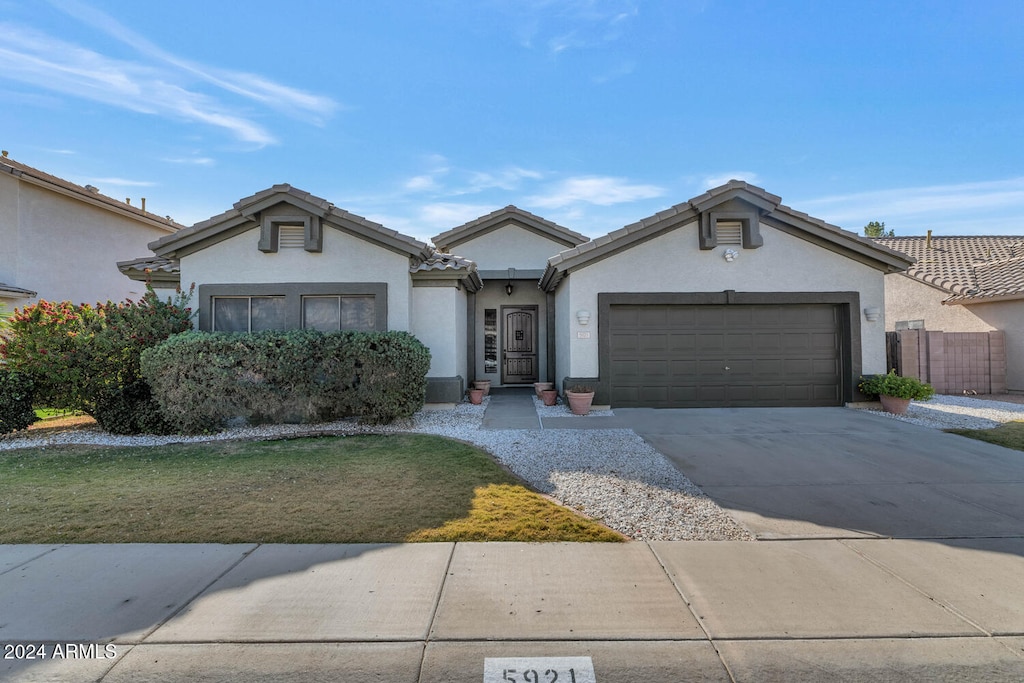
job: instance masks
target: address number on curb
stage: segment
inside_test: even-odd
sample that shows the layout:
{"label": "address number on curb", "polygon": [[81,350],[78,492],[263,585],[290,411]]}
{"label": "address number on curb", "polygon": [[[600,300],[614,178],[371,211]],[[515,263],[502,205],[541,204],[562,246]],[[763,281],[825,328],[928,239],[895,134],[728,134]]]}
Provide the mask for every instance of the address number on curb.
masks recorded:
{"label": "address number on curb", "polygon": [[591,657],[513,657],[511,658],[485,658],[483,683],[596,683]]}

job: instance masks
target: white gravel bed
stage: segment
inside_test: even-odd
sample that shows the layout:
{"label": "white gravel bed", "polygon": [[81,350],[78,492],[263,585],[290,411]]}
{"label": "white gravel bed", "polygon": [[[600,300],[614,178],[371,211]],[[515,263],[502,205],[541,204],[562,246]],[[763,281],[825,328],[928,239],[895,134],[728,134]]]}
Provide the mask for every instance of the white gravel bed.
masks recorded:
{"label": "white gravel bed", "polygon": [[878,409],[866,409],[873,413],[898,420],[936,429],[989,429],[1010,421],[1024,421],[1024,405],[1015,403],[979,399],[968,396],[937,395],[925,402],[915,401],[911,403],[905,416],[897,416]]}
{"label": "white gravel bed", "polygon": [[539,417],[543,418],[564,417],[582,418],[591,417],[614,416],[613,410],[607,409],[597,410],[593,409],[585,416],[576,415],[572,413],[568,405],[560,397],[555,406],[546,406],[541,399],[533,396],[534,405]]}
{"label": "white gravel bed", "polygon": [[0,439],[0,450],[16,448],[43,448],[66,444],[147,446],[235,439],[260,439],[321,433],[351,433],[410,432],[433,434],[467,441],[487,450],[504,466],[538,490],[632,538],[647,540],[755,540],[751,535],[632,430],[483,430],[479,426],[489,399],[480,405],[461,403],[450,410],[422,410],[411,420],[383,427],[361,426],[354,419],[316,425],[283,425],[237,428],[206,436],[116,436],[92,429],[71,429],[38,437],[27,431]]}

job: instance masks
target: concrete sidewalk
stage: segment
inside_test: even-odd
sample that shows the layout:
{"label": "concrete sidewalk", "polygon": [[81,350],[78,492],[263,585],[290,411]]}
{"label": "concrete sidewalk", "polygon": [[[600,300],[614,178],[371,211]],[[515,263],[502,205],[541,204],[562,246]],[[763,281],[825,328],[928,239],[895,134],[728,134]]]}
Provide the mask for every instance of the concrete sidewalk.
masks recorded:
{"label": "concrete sidewalk", "polygon": [[[615,544],[450,543],[391,545],[145,545],[0,546],[0,642],[15,659],[0,659],[0,681],[313,681],[482,682],[486,657],[590,657],[597,682],[900,680],[1024,681],[1024,539],[933,541],[862,539],[757,542],[662,542]],[[29,661],[22,645],[47,644],[48,659]],[[56,645],[65,658],[51,658]]]}

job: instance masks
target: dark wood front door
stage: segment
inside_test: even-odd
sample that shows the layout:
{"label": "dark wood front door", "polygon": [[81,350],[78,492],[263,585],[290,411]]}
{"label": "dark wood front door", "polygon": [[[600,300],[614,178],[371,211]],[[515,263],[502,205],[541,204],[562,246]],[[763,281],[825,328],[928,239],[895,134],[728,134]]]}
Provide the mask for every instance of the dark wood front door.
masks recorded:
{"label": "dark wood front door", "polygon": [[503,347],[502,384],[519,384],[538,382],[537,335],[537,307],[503,306],[502,310],[503,326]]}

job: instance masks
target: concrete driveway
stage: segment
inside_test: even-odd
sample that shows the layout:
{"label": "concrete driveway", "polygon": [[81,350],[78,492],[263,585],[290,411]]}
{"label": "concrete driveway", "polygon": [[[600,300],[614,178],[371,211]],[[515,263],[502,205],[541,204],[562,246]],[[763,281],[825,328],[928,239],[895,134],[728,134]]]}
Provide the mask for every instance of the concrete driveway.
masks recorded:
{"label": "concrete driveway", "polygon": [[911,539],[952,539],[1007,538],[1024,536],[1024,453],[847,408],[666,409],[616,409],[616,416],[671,460],[682,472],[761,539],[893,537]]}

